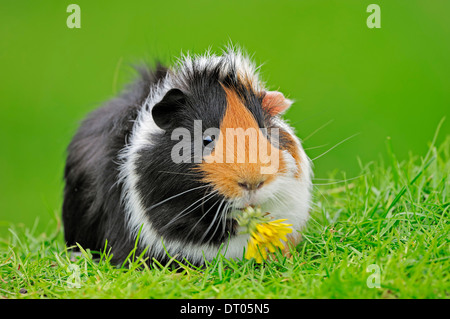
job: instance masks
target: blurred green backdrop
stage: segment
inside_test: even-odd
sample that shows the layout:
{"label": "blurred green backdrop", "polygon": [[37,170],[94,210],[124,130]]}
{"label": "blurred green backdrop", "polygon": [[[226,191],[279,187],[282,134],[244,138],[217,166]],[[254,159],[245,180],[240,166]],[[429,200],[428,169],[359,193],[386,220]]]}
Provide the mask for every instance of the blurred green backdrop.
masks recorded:
{"label": "blurred green backdrop", "polygon": [[[450,97],[450,0],[407,1],[403,0],[375,1],[381,8],[381,29],[368,29],[366,7],[376,0],[330,1],[208,1],[204,0],[176,1],[89,1],[85,0],[57,1],[1,1],[0,5],[0,113],[2,121],[0,128],[0,235],[5,233],[10,222],[31,225],[39,217],[39,229],[44,229],[51,217],[60,214],[63,187],[62,176],[66,148],[80,121],[86,114],[117,93],[134,75],[129,65],[139,60],[152,61],[156,58],[169,63],[183,50],[201,54],[210,46],[216,53],[231,40],[248,51],[258,64],[263,63],[262,74],[270,89],[279,89],[296,102],[287,115],[303,139],[325,124],[329,124],[304,142],[312,159],[354,133],[360,133],[315,161],[316,177],[326,177],[331,170],[347,171],[347,178],[359,174],[358,157],[365,163],[386,155],[385,140],[390,135],[396,155],[402,160],[410,150],[420,155],[425,152],[440,119],[449,113]],[[77,3],[81,9],[81,29],[68,29],[66,8],[71,3]],[[450,132],[445,123],[440,138]]]}

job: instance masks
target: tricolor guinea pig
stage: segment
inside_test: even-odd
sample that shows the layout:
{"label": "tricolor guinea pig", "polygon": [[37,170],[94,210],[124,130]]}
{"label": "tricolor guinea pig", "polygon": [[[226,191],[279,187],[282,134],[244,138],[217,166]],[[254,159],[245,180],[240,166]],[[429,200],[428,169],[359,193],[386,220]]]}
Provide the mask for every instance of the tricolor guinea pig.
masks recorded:
{"label": "tricolor guinea pig", "polygon": [[159,65],[153,69],[140,69],[140,77],[118,97],[91,113],[82,123],[69,146],[65,171],[63,218],[66,243],[98,251],[108,248],[112,254],[114,263],[123,263],[137,242],[138,253],[145,251],[147,257],[165,262],[172,256],[199,265],[221,253],[228,258],[242,258],[250,235],[240,232],[234,215],[247,206],[258,206],[273,219],[286,219],[292,229],[287,239],[294,246],[300,239],[299,233],[308,221],[311,196],[311,164],[292,128],[280,117],[293,103],[280,92],[267,90],[253,62],[237,48],[226,49],[220,56],[208,53],[201,56],[184,55],[170,69]]}

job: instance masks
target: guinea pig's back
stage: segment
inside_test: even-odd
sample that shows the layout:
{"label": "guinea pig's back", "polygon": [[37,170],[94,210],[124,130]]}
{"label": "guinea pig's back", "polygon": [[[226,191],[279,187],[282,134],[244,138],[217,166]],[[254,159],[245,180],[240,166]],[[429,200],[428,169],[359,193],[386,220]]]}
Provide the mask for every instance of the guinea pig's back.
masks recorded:
{"label": "guinea pig's back", "polygon": [[106,237],[108,240],[108,246],[114,247],[114,259],[120,260],[124,258],[121,254],[128,252],[133,248],[134,244],[126,228],[123,208],[121,204],[121,186],[118,182],[118,155],[127,143],[127,138],[131,134],[134,122],[152,86],[165,76],[167,70],[159,65],[154,72],[146,68],[140,70],[140,78],[119,97],[112,100],[102,107],[92,112],[82,123],[67,149],[67,157],[64,175],[65,183],[63,209],[63,219],[66,244],[70,246],[78,243],[84,248],[88,248],[92,250],[100,250],[104,248]]}

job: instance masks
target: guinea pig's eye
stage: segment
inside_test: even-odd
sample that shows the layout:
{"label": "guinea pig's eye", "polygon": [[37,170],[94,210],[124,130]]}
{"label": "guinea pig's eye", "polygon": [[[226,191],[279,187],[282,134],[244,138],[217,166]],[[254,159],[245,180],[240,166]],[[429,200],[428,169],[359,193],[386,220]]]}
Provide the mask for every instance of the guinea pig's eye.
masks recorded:
{"label": "guinea pig's eye", "polygon": [[203,138],[203,147],[204,147],[203,151],[203,155],[206,156],[211,154],[215,146],[215,140],[214,136],[205,135]]}
{"label": "guinea pig's eye", "polygon": [[213,145],[209,145],[214,142],[214,137],[212,137],[208,135],[209,136],[204,136],[203,139],[203,145],[204,147],[208,146],[212,146]]}

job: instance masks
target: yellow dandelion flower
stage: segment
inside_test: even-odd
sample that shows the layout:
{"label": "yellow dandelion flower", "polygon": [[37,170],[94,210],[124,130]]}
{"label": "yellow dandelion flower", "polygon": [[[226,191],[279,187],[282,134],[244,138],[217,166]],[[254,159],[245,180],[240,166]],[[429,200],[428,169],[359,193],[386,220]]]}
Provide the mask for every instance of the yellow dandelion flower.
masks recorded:
{"label": "yellow dandelion flower", "polygon": [[248,207],[236,218],[240,226],[243,226],[246,232],[250,233],[250,237],[246,251],[245,256],[246,259],[254,258],[257,263],[260,263],[267,258],[267,251],[274,253],[277,248],[284,249],[284,243],[287,239],[286,235],[292,232],[291,224],[282,223],[287,219],[280,219],[271,221],[266,216],[262,214],[260,208],[256,208]]}

